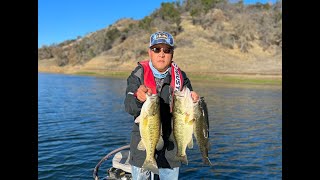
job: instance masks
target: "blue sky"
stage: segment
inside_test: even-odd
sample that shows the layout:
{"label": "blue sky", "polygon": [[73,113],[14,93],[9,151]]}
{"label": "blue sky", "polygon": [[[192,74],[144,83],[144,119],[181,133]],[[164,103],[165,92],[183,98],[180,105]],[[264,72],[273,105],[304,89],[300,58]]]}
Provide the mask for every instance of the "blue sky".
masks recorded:
{"label": "blue sky", "polygon": [[[107,27],[122,18],[132,18],[136,20],[142,19],[144,17],[151,14],[156,8],[159,8],[162,2],[173,2],[176,0],[118,0],[114,1],[108,0],[38,0],[38,47],[45,45],[49,45],[62,42],[66,40],[75,39],[79,36],[83,36],[87,34]],[[269,2],[268,0],[244,0],[245,3],[249,3],[262,2],[262,3]],[[271,0],[271,2],[275,2],[275,0]]]}

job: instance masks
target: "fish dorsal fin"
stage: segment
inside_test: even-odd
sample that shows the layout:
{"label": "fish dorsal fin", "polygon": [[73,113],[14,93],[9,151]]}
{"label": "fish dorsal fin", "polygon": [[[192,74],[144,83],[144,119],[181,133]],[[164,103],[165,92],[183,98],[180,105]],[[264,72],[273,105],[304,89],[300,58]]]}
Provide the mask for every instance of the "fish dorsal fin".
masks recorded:
{"label": "fish dorsal fin", "polygon": [[137,148],[139,150],[145,151],[146,149],[144,144],[142,140],[141,139],[138,145]]}
{"label": "fish dorsal fin", "polygon": [[208,133],[207,129],[203,129],[203,134],[204,138],[208,138]]}
{"label": "fish dorsal fin", "polygon": [[164,142],[162,137],[161,135],[157,144],[156,148],[158,151],[162,149],[164,145]]}
{"label": "fish dorsal fin", "polygon": [[141,116],[139,115],[135,120],[134,122],[136,123],[140,123]]}
{"label": "fish dorsal fin", "polygon": [[169,137],[169,140],[172,142],[176,141],[175,140],[173,133],[173,131],[172,131]]}

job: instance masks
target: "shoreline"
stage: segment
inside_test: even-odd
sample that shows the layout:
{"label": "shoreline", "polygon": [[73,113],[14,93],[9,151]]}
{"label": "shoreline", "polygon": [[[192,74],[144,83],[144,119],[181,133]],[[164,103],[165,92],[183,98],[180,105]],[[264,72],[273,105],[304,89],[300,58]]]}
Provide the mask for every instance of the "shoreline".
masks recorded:
{"label": "shoreline", "polygon": [[[211,73],[206,72],[204,73],[186,72],[190,80],[194,82],[207,83],[222,83],[241,84],[264,85],[282,85],[282,74],[250,73],[225,73],[227,72]],[[125,79],[129,76],[132,71],[91,71],[93,70],[67,72],[59,71],[47,71],[38,69],[38,73],[49,73],[58,74],[79,75],[90,76],[106,78],[116,78]]]}

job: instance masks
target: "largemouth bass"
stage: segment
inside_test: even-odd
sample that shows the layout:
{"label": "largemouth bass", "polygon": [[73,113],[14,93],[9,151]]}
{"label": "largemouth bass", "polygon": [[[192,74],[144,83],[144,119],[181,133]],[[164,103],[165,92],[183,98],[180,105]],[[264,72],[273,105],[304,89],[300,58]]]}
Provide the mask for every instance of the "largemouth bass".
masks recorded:
{"label": "largemouth bass", "polygon": [[188,145],[188,148],[193,148],[193,139],[192,139],[194,120],[194,112],[193,114],[194,109],[194,105],[189,88],[185,87],[184,87],[182,91],[176,91],[174,94],[174,103],[172,112],[173,118],[173,136],[177,146],[177,153],[176,158],[180,160],[183,164],[188,164],[188,161],[186,153],[186,148]]}
{"label": "largemouth bass", "polygon": [[159,97],[155,94],[153,95],[147,95],[147,98],[142,107],[141,110],[140,116],[135,120],[139,122],[139,128],[141,137],[141,141],[139,143],[137,148],[140,150],[145,150],[146,152],[146,158],[143,164],[142,169],[147,170],[149,170],[156,174],[159,174],[159,172],[157,164],[155,158],[155,152],[156,148],[160,150],[163,146],[163,140],[161,137],[161,127],[160,112],[160,108]]}
{"label": "largemouth bass", "polygon": [[203,163],[207,165],[212,165],[208,157],[208,152],[210,147],[209,140],[209,125],[208,114],[207,105],[202,96],[199,101],[196,104],[194,111],[195,122],[194,123],[194,135],[196,139],[198,145],[203,159]]}

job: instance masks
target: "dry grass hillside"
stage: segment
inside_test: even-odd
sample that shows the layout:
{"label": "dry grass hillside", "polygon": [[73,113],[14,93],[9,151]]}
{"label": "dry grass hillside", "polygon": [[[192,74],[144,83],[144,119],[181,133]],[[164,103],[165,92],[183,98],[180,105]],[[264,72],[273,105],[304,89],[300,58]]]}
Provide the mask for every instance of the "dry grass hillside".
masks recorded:
{"label": "dry grass hillside", "polygon": [[[205,26],[194,23],[195,18],[187,12],[182,12],[179,24],[182,30],[178,33],[174,33],[176,47],[174,56],[174,60],[184,71],[192,73],[218,74],[243,75],[262,75],[282,78],[282,52],[275,46],[271,46],[264,48],[261,44],[261,38],[255,38],[250,41],[250,48],[245,52],[242,51],[241,46],[232,45],[230,49],[212,38],[216,36],[218,31],[213,31],[214,25]],[[112,42],[112,47],[103,51],[86,61],[79,63],[66,63],[63,65],[56,63],[57,57],[51,57],[38,60],[38,71],[43,72],[74,73],[85,72],[103,73],[104,72],[131,72],[138,61],[148,58],[147,53],[149,35],[158,30],[164,30],[157,27],[152,27],[148,33],[143,31],[132,33],[127,33],[126,36],[119,35],[119,37]],[[219,24],[224,26],[222,32],[232,34],[235,30],[234,25],[226,13],[217,7],[208,12],[207,16],[219,18]],[[130,19],[121,19],[113,25],[99,32],[106,32],[113,28],[122,33],[129,31],[127,29],[140,22]],[[78,42],[83,40],[85,37],[65,45],[65,49],[69,48]],[[98,32],[89,35],[92,37],[99,38]],[[73,52],[70,49],[68,56]]]}

